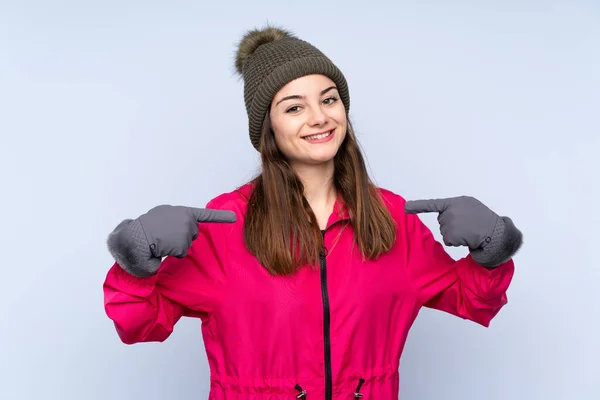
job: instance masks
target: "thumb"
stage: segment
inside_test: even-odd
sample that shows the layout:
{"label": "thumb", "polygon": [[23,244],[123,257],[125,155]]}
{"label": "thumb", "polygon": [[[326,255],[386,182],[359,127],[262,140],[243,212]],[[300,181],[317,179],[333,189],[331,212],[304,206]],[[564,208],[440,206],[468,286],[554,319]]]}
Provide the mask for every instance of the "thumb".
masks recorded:
{"label": "thumb", "polygon": [[226,210],[221,210],[201,208],[197,208],[189,207],[190,210],[194,218],[199,222],[208,222],[227,223],[231,223],[236,221],[236,215],[234,212]]}
{"label": "thumb", "polygon": [[405,204],[405,212],[408,214],[415,214],[429,212],[436,212],[440,213],[446,210],[449,204],[449,199],[425,199],[421,200],[407,201]]}

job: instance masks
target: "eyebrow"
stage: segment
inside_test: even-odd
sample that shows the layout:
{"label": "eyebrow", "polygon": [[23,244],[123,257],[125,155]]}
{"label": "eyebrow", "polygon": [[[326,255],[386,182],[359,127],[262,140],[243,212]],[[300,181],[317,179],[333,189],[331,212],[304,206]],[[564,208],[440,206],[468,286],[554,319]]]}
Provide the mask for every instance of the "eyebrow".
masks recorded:
{"label": "eyebrow", "polygon": [[[301,99],[305,98],[305,96],[297,95],[289,95],[291,96],[287,96],[279,100],[276,104],[276,106],[280,104],[282,102],[287,100],[296,99]],[[336,89],[338,88],[335,86],[331,86],[321,91],[320,94],[321,96],[325,94],[331,90]]]}

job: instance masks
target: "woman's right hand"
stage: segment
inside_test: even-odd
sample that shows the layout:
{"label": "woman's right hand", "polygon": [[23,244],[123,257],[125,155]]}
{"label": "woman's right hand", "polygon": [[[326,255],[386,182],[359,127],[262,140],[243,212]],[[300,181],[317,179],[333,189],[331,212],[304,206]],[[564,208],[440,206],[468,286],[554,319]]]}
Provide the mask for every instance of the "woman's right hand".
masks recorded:
{"label": "woman's right hand", "polygon": [[150,210],[138,218],[141,227],[145,234],[149,247],[152,252],[153,256],[161,258],[168,256],[172,256],[181,258],[186,256],[187,252],[191,245],[192,241],[196,239],[198,234],[198,223],[203,222],[235,222],[236,218],[235,214],[231,211],[196,208],[180,206],[160,205]]}
{"label": "woman's right hand", "polygon": [[170,256],[181,258],[186,256],[191,244],[198,236],[198,223],[208,222],[225,223],[231,223],[236,221],[236,215],[231,211],[167,205],[161,205],[151,209],[146,213],[134,220],[129,219],[121,222],[109,236],[107,242],[110,252],[121,267],[134,276],[143,277],[153,275],[158,269],[163,257]]}

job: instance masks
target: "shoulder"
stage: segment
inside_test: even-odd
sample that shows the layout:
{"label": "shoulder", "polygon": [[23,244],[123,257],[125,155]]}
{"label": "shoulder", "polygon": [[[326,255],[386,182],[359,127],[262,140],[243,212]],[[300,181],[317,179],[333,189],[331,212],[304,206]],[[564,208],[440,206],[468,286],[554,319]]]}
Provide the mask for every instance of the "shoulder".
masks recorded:
{"label": "shoulder", "polygon": [[404,208],[406,201],[404,197],[397,193],[385,188],[377,187],[377,189],[384,203],[392,213],[399,213],[404,214]]}
{"label": "shoulder", "polygon": [[[200,228],[213,243],[215,247],[223,246],[227,247],[227,243],[237,243],[243,228],[243,223],[246,212],[250,192],[250,188],[247,184],[230,191],[218,194],[209,200],[205,206],[207,209],[218,210],[224,210],[234,212],[236,216],[236,220],[234,223],[200,224]],[[225,249],[221,249],[221,254],[226,254]]]}
{"label": "shoulder", "polygon": [[392,217],[399,226],[407,227],[407,229],[411,229],[411,228],[415,222],[416,215],[407,214],[405,210],[405,205],[407,201],[403,196],[388,189],[377,187],[384,204],[388,209]]}
{"label": "shoulder", "polygon": [[207,202],[206,208],[233,211],[237,214],[243,213],[245,210],[252,190],[253,184],[251,183],[247,183],[231,191],[222,193],[214,197]]}
{"label": "shoulder", "polygon": [[377,188],[381,195],[383,201],[390,211],[393,219],[401,226],[409,232],[415,233],[415,229],[419,230],[425,226],[418,214],[406,213],[405,207],[407,200],[401,195],[383,188]]}

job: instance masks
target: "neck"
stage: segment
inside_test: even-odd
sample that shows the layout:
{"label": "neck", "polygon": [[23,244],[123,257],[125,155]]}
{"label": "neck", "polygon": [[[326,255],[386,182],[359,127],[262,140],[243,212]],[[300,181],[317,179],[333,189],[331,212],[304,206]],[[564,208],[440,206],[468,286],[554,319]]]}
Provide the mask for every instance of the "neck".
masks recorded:
{"label": "neck", "polygon": [[304,187],[304,194],[308,202],[316,214],[324,214],[328,215],[332,212],[336,197],[336,192],[333,179],[334,173],[334,164],[332,162],[320,165],[296,166],[294,170],[302,182]]}

